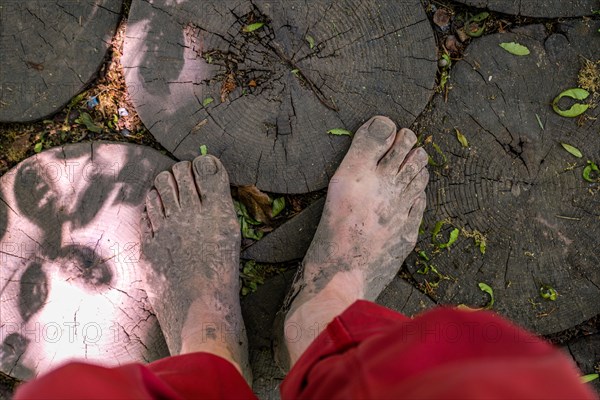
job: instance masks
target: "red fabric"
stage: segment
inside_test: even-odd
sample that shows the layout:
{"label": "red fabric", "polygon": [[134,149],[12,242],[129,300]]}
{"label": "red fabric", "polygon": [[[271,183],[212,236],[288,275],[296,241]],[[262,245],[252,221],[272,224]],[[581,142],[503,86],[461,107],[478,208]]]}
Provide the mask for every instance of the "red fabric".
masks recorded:
{"label": "red fabric", "polygon": [[114,368],[109,368],[83,363],[70,363],[18,388],[14,399],[177,399],[257,399],[242,376],[231,363],[220,357],[206,353],[195,353],[165,358],[147,365],[137,364],[130,364]]}
{"label": "red fabric", "polygon": [[[281,386],[282,399],[389,398],[490,398],[591,399],[596,398],[590,389],[579,381],[578,372],[572,362],[557,349],[489,312],[468,312],[445,308],[435,309],[412,320],[395,312],[365,301],[358,301],[330,323],[298,361]],[[81,363],[71,363],[20,387],[14,399],[37,398],[87,399],[132,398],[141,399],[256,398],[236,369],[224,359],[204,352],[163,359],[148,365],[132,364],[115,368],[107,368]]]}
{"label": "red fabric", "polygon": [[557,349],[490,312],[471,312],[439,307],[412,320],[370,302],[358,301],[332,322],[296,363],[281,387],[282,399],[332,399],[369,398],[374,399],[425,398],[487,398],[592,399],[597,398],[590,389],[580,382],[578,372],[573,363]]}

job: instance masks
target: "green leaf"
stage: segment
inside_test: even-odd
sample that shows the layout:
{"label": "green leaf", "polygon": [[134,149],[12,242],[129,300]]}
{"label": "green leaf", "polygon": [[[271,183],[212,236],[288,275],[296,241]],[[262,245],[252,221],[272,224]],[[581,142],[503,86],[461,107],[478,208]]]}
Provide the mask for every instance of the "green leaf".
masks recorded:
{"label": "green leaf", "polygon": [[257,30],[264,26],[266,24],[263,22],[259,22],[251,24],[250,24],[246,26],[243,28],[243,32],[249,33]]}
{"label": "green leaf", "polygon": [[489,17],[489,12],[482,12],[470,18],[465,24],[465,32],[468,36],[473,37],[481,37],[485,30],[485,24],[481,23]]}
{"label": "green leaf", "polygon": [[205,107],[212,103],[215,100],[211,97],[208,97],[204,99],[202,103],[203,107]]}
{"label": "green leaf", "polygon": [[272,216],[275,217],[281,213],[285,207],[285,199],[284,197],[280,197],[273,200],[272,209]]}
{"label": "green leaf", "polygon": [[471,21],[477,22],[481,22],[488,18],[489,17],[489,13],[487,12],[482,12],[476,15],[471,18]]}
{"label": "green leaf", "polygon": [[234,200],[234,208],[236,212],[237,215],[245,220],[248,224],[253,225],[259,225],[262,223],[251,218],[247,210],[245,205],[243,203]]}
{"label": "green leaf", "polygon": [[583,104],[577,103],[567,110],[561,110],[557,105],[553,104],[553,108],[556,113],[564,117],[573,118],[578,116],[582,114],[589,108],[589,104]]}
{"label": "green leaf", "polygon": [[43,143],[41,142],[39,142],[35,144],[34,148],[34,152],[36,153],[40,153],[43,149]]}
{"label": "green leaf", "polygon": [[467,139],[457,128],[455,128],[457,140],[459,141],[464,148],[468,148],[469,146]]}
{"label": "green leaf", "polygon": [[293,74],[296,76],[299,76],[299,69],[292,69],[291,72]]}
{"label": "green leaf", "polygon": [[567,151],[574,156],[578,158],[582,158],[583,155],[582,154],[579,149],[571,145],[564,143],[561,142],[562,147]]}
{"label": "green leaf", "polygon": [[335,128],[335,129],[328,130],[327,133],[334,135],[345,135],[352,136],[352,134],[350,131],[343,129],[339,128]]}
{"label": "green leaf", "polygon": [[437,236],[441,230],[441,229],[446,222],[446,220],[442,220],[437,222],[432,233],[432,242],[436,244],[436,240]]}
{"label": "green leaf", "polygon": [[483,240],[479,242],[479,248],[482,255],[485,255],[486,249],[486,242],[487,241]]}
{"label": "green leaf", "polygon": [[548,300],[554,301],[558,298],[558,294],[555,289],[547,285],[545,285],[540,288],[540,296],[545,299]]}
{"label": "green leaf", "polygon": [[309,48],[312,49],[313,49],[315,45],[315,41],[313,37],[307,34],[305,38],[309,45]]}
{"label": "green leaf", "polygon": [[571,118],[576,117],[582,114],[589,108],[589,104],[575,103],[572,107],[567,110],[563,110],[559,108],[558,103],[563,97],[567,97],[572,98],[578,100],[585,100],[589,96],[589,92],[583,89],[579,88],[573,88],[564,91],[557,96],[552,102],[552,106],[555,112],[561,116]]}
{"label": "green leaf", "polygon": [[432,147],[434,148],[435,152],[439,154],[440,155],[442,159],[441,163],[438,163],[434,161],[432,156],[430,154],[428,157],[428,164],[433,166],[438,167],[444,166],[447,162],[447,159],[445,155],[442,151],[440,147],[435,143],[432,143]]}
{"label": "green leaf", "polygon": [[425,251],[419,251],[418,255],[423,259],[426,261],[429,261],[430,260]]}
{"label": "green leaf", "polygon": [[96,125],[89,114],[85,112],[83,112],[75,121],[76,123],[85,125],[88,130],[93,132],[98,133],[102,132],[102,128]]}
{"label": "green leaf", "polygon": [[530,51],[527,47],[515,42],[511,42],[507,43],[501,43],[498,45],[508,52],[514,55],[521,56],[525,56],[530,54]]}
{"label": "green leaf", "polygon": [[579,88],[572,88],[561,92],[557,98],[557,99],[561,99],[563,97],[568,97],[579,100],[584,100],[589,97],[589,93],[587,90]]}
{"label": "green leaf", "polygon": [[258,231],[251,227],[247,219],[242,217],[240,221],[241,230],[242,232],[242,237],[255,240],[259,240],[263,237],[264,233],[260,231]]}
{"label": "green leaf", "polygon": [[449,247],[458,239],[459,233],[460,232],[458,228],[455,228],[455,229],[451,231],[449,239],[447,243],[440,244],[439,247],[440,248],[447,248]]}
{"label": "green leaf", "polygon": [[535,114],[537,121],[541,129],[544,130],[544,126],[538,114]]}
{"label": "green leaf", "polygon": [[599,378],[600,375],[596,373],[597,374],[590,374],[582,376],[581,377],[581,382],[583,383],[587,383],[595,380]]}
{"label": "green leaf", "polygon": [[87,95],[87,91],[85,91],[81,93],[73,98],[70,102],[68,106],[68,108],[72,108],[73,107],[83,100],[86,96]]}
{"label": "green leaf", "polygon": [[207,146],[205,145],[201,145],[200,148],[200,153],[202,156],[207,155]]}
{"label": "green leaf", "polygon": [[596,164],[588,160],[587,162],[587,166],[584,168],[582,176],[586,181],[594,183],[598,180],[597,179],[593,179],[591,176],[592,171],[600,174],[600,170]]}
{"label": "green leaf", "polygon": [[493,306],[494,302],[494,298],[493,289],[488,285],[482,282],[478,284],[478,285],[481,291],[485,292],[486,293],[490,296],[490,302],[483,308],[487,309],[491,309]]}

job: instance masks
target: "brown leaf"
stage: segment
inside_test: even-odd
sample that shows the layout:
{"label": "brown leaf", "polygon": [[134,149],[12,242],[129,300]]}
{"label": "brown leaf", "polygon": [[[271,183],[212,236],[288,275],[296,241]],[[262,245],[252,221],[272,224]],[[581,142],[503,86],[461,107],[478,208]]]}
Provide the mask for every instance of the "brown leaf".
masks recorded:
{"label": "brown leaf", "polygon": [[443,29],[447,28],[450,22],[450,21],[452,14],[447,10],[442,8],[438,8],[434,14],[433,18],[433,22],[439,27]]}
{"label": "brown leaf", "polygon": [[227,75],[227,76],[221,87],[221,102],[224,103],[227,99],[229,94],[235,90],[236,86],[235,77],[233,73],[231,73]]}
{"label": "brown leaf", "polygon": [[271,220],[271,215],[272,209],[271,200],[268,195],[262,192],[255,186],[240,186],[237,190],[239,199],[245,206],[252,218],[262,223],[269,224]]}

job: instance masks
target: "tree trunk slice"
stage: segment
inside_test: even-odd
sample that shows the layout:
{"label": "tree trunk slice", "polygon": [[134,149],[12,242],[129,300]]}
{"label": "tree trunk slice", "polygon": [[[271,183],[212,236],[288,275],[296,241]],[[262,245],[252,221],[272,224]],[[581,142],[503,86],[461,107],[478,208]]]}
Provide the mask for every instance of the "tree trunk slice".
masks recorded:
{"label": "tree trunk slice", "polygon": [[325,198],[321,198],[311,204],[297,215],[264,237],[247,248],[243,251],[241,257],[247,259],[251,259],[258,262],[273,263],[280,263],[304,258],[307,251],[313,238],[320,220],[325,202]]}
{"label": "tree trunk slice", "polygon": [[[588,336],[584,336],[561,347],[571,355],[583,375],[597,373],[600,368],[600,333],[597,332]],[[597,380],[587,383],[600,395],[600,379],[596,379]]]}
{"label": "tree trunk slice", "polygon": [[486,8],[493,11],[522,16],[546,18],[571,17],[590,15],[599,8],[597,0],[571,0],[567,1],[563,0],[457,0],[458,2],[481,8]]}
{"label": "tree trunk slice", "polygon": [[[206,145],[209,153],[217,155],[225,165],[234,185],[257,185],[261,190],[282,193],[302,193],[324,188],[350,145],[350,137],[327,134],[328,130],[338,128],[353,131],[374,114],[386,114],[403,126],[409,126],[422,111],[432,95],[437,71],[435,42],[429,22],[419,1],[344,0],[340,1],[289,2],[213,0],[198,2],[183,2],[169,7],[166,1],[150,2],[134,0],[131,8],[125,42],[123,62],[126,80],[136,108],[143,122],[162,145],[180,159],[191,159],[198,155],[200,145]],[[251,32],[243,32],[251,24],[261,22],[265,25]]]}
{"label": "tree trunk slice", "polygon": [[3,2],[0,12],[0,49],[3,55],[0,61],[0,122],[23,122],[41,119],[59,110],[90,81],[102,63],[120,18],[122,0],[94,0],[76,1],[60,0],[53,2],[27,0]]}
{"label": "tree trunk slice", "polygon": [[107,365],[118,365],[135,361],[151,361],[168,355],[166,344],[143,287],[141,272],[144,263],[140,258],[139,225],[146,193],[151,187],[155,175],[173,164],[172,160],[149,148],[127,144],[96,143],[71,145],[50,150],[25,160],[0,179],[0,203],[8,215],[6,232],[0,232],[0,299],[2,323],[0,329],[0,370],[19,379],[30,379],[53,368],[67,360],[85,359]]}
{"label": "tree trunk slice", "polygon": [[[448,159],[445,167],[431,167],[431,180],[427,190],[429,206],[424,219],[425,234],[420,236],[418,247],[426,252],[439,273],[456,278],[441,281],[437,290],[430,284],[438,280],[432,271],[425,275],[418,273],[417,257],[413,254],[408,261],[414,277],[440,303],[464,304],[477,307],[486,305],[490,297],[477,286],[481,281],[492,287],[495,297],[494,310],[541,334],[553,333],[567,329],[600,313],[600,254],[597,249],[600,230],[600,184],[584,181],[582,173],[588,159],[600,163],[600,144],[598,134],[600,108],[588,109],[580,127],[575,119],[562,117],[555,113],[550,105],[555,97],[564,90],[577,86],[577,77],[582,57],[595,60],[600,52],[600,41],[594,40],[600,25],[597,21],[562,23],[559,33],[548,34],[542,25],[531,26],[512,33],[490,35],[472,42],[466,57],[451,71],[451,89],[446,104],[441,95],[434,99],[431,113],[423,117],[424,129]],[[432,232],[437,222],[446,219],[452,222],[442,228],[440,242],[447,242],[452,228],[466,228],[471,236],[476,229],[487,237],[487,250],[483,255],[473,239],[461,234],[450,248],[435,252],[432,243]],[[510,54],[498,45],[503,42],[517,42],[530,48],[531,55],[521,57]],[[553,287],[559,295],[556,301],[542,299],[540,289],[544,284]],[[584,158],[576,158],[563,149],[560,141],[575,146],[583,152]],[[425,147],[436,162],[441,163],[442,158],[430,143]],[[455,127],[468,139],[469,148],[464,148],[457,138]],[[569,108],[572,103],[562,99],[561,108]]]}

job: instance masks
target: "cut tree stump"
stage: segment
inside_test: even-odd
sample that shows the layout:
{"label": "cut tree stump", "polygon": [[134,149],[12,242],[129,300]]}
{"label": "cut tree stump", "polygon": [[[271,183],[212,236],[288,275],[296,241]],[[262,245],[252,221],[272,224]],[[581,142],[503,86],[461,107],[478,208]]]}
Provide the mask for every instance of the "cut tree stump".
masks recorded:
{"label": "cut tree stump", "polygon": [[594,11],[598,9],[598,0],[498,0],[457,0],[458,2],[481,8],[486,8],[493,11],[514,15],[518,15],[530,17],[552,18],[565,17],[572,17],[592,15]]}
{"label": "cut tree stump", "polygon": [[[600,107],[590,108],[581,118],[564,118],[554,112],[551,103],[564,90],[578,86],[578,73],[584,57],[595,61],[600,51],[600,41],[596,39],[600,25],[597,21],[572,22],[561,24],[555,33],[548,33],[542,25],[528,26],[512,33],[495,34],[473,41],[464,60],[458,62],[451,72],[450,89],[447,103],[438,95],[432,103],[433,111],[423,116],[421,129],[426,148],[437,167],[430,167],[431,180],[427,190],[429,204],[417,248],[424,251],[440,275],[425,265],[426,261],[414,254],[407,260],[414,277],[437,302],[481,307],[489,303],[491,297],[478,288],[480,282],[492,287],[495,299],[493,309],[537,333],[548,334],[567,329],[600,314],[600,254],[598,250],[598,238],[600,234],[600,183],[584,181],[582,174],[588,159],[600,165],[600,145],[598,135]],[[447,243],[454,228],[460,231],[457,241],[446,249],[432,244],[432,233],[437,222],[448,220],[441,229],[437,243]],[[498,45],[503,42],[517,42],[529,48],[529,56],[514,56]],[[574,146],[583,152],[583,158],[574,157],[561,146],[561,142]],[[547,292],[552,288],[559,294],[555,301],[542,298],[541,287]],[[564,99],[559,103],[562,109],[570,108],[574,101]],[[478,232],[485,236],[486,248],[479,247]],[[460,143],[456,129],[468,140],[468,147]],[[597,93],[585,101],[598,102]]]}
{"label": "cut tree stump", "polygon": [[241,257],[247,259],[251,259],[258,262],[273,263],[280,263],[299,259],[303,258],[311,243],[315,233],[321,217],[325,203],[325,198],[320,198],[311,204],[295,216],[267,235],[263,238],[242,251]]}
{"label": "cut tree stump", "polygon": [[[581,337],[561,347],[573,358],[581,372],[585,375],[592,374],[600,372],[600,333],[596,332],[596,333],[586,336]],[[600,379],[596,379],[588,384],[600,395]]]}
{"label": "cut tree stump", "polygon": [[347,0],[310,2],[286,1],[210,0],[199,2],[134,1],[130,12],[122,61],[127,84],[136,108],[143,122],[162,145],[180,159],[191,159],[199,154],[201,145],[206,145],[209,153],[218,156],[226,167],[233,185],[257,185],[261,190],[282,193],[302,193],[324,188],[349,146],[351,137],[328,134],[328,130],[339,128],[353,131],[374,114],[386,114],[402,126],[410,126],[433,95],[437,66],[435,40],[420,1]]}
{"label": "cut tree stump", "polygon": [[92,79],[102,63],[120,18],[122,0],[88,0],[78,1],[66,0],[50,1],[29,0],[1,2],[0,11],[0,50],[2,54],[0,61],[0,122],[23,122],[41,119],[59,110]]}
{"label": "cut tree stump", "polygon": [[71,145],[46,151],[24,161],[0,178],[0,204],[8,216],[6,230],[0,233],[0,371],[26,381],[72,358],[89,360],[107,365],[117,365],[135,361],[151,361],[168,355],[167,347],[144,290],[141,275],[143,262],[140,258],[139,223],[146,193],[151,187],[155,175],[171,166],[174,161],[150,148],[127,144],[115,144],[94,142]]}

